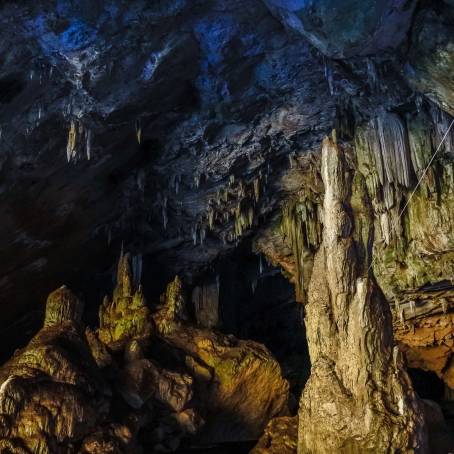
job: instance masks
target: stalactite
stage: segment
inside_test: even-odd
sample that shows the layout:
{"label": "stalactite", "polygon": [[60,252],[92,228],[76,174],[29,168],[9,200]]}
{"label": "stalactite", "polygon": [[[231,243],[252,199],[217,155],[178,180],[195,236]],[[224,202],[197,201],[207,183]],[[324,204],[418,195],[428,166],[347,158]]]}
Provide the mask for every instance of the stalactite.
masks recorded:
{"label": "stalactite", "polygon": [[[453,119],[444,111],[437,106],[432,104],[430,110],[430,112],[434,126],[434,149],[438,148],[443,138],[446,134]],[[454,126],[446,137],[444,142],[441,148],[442,152],[454,152]]]}
{"label": "stalactite", "polygon": [[297,301],[302,302],[305,300],[305,295],[311,271],[313,250],[314,252],[320,243],[321,239],[321,222],[318,216],[318,206],[311,199],[312,195],[310,191],[306,191],[302,190],[299,200],[284,205],[282,212],[281,225],[281,232],[284,238],[288,240],[292,249],[296,267],[295,272],[295,291]]}
{"label": "stalactite", "polygon": [[196,173],[195,172],[194,178],[195,188],[199,189],[198,188],[200,187],[201,175],[202,174]]}
{"label": "stalactite", "polygon": [[138,289],[141,283],[142,269],[143,263],[142,254],[138,254],[133,256],[132,259],[132,266],[133,270],[132,271],[134,288]]}
{"label": "stalactite", "polygon": [[[376,122],[376,127],[379,139],[381,156],[386,176],[386,181],[390,183],[397,183],[408,188],[412,184],[411,175],[411,165],[407,133],[405,125],[401,119],[395,114],[385,113],[377,117]],[[377,157],[377,162],[381,159]],[[374,151],[378,150],[375,146]]]}
{"label": "stalactite", "polygon": [[207,213],[208,225],[210,230],[213,230],[214,218],[214,211],[212,207],[210,206],[209,205]]}
{"label": "stalactite", "polygon": [[91,130],[88,129],[86,132],[86,154],[87,160],[90,160],[91,158],[91,147],[92,135]]}
{"label": "stalactite", "polygon": [[192,228],[192,233],[191,231],[193,244],[195,247],[197,244],[198,225],[199,224],[195,224]]}
{"label": "stalactite", "polygon": [[202,224],[200,227],[199,234],[200,232],[200,244],[203,245],[206,237],[206,229],[205,225]]}
{"label": "stalactite", "polygon": [[254,194],[255,200],[258,204],[259,201],[260,195],[260,180],[261,179],[257,178],[253,180]]}
{"label": "stalactite", "polygon": [[142,134],[142,129],[141,120],[139,117],[137,120],[136,118],[135,127],[136,137],[138,144],[141,144]]}
{"label": "stalactite", "polygon": [[258,281],[255,279],[254,278],[251,282],[251,290],[252,294],[256,294],[255,293],[257,287]]}
{"label": "stalactite", "polygon": [[334,82],[333,69],[327,62],[325,58],[324,72],[325,78],[328,84],[329,90],[332,97],[335,93],[335,89]]}
{"label": "stalactite", "polygon": [[77,134],[77,125],[75,120],[71,120],[70,127],[68,134],[67,147],[66,149],[67,153],[67,161],[69,162],[74,158],[76,157]]}
{"label": "stalactite", "polygon": [[168,220],[167,209],[167,205],[168,201],[167,196],[164,196],[162,202],[162,221],[164,230],[168,229],[167,228]]}
{"label": "stalactite", "polygon": [[145,191],[145,173],[143,169],[140,169],[137,173],[137,186],[143,195]]}
{"label": "stalactite", "polygon": [[375,62],[370,58],[367,58],[367,71],[368,79],[369,83],[373,89],[376,89],[379,85],[379,80],[378,73]]}

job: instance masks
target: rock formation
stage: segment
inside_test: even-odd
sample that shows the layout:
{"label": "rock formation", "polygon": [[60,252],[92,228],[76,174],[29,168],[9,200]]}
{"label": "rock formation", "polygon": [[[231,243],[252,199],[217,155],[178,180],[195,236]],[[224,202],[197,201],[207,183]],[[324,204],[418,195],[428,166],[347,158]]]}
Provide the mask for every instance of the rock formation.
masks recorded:
{"label": "rock formation", "polygon": [[153,323],[149,309],[146,304],[140,285],[136,289],[133,282],[133,278],[130,266],[130,255],[122,253],[118,264],[117,279],[117,285],[113,292],[112,301],[106,296],[99,310],[100,327],[98,332],[99,338],[104,344],[115,350],[124,348],[129,341],[137,339],[147,340],[151,335],[153,331]]}
{"label": "rock formation", "polygon": [[325,187],[323,206],[323,236],[322,243],[315,256],[313,274],[309,288],[305,320],[312,367],[311,374],[301,397],[299,415],[298,453],[303,453],[360,452],[427,452],[427,434],[421,407],[402,364],[398,350],[393,348],[392,324],[389,310],[379,289],[358,261],[349,204],[351,179],[341,147],[327,137],[322,146],[322,176]]}
{"label": "rock formation", "polygon": [[451,360],[454,350],[454,341],[453,336],[454,316],[452,312],[454,304],[454,292],[449,282],[434,288],[429,288],[419,292],[408,293],[393,303],[394,333],[400,349],[404,352],[409,366],[412,367],[434,372],[444,381],[449,388],[454,389],[454,365]]}
{"label": "rock formation", "polygon": [[206,423],[201,435],[203,441],[222,442],[238,440],[248,440],[258,438],[270,419],[288,413],[288,383],[282,378],[280,366],[265,347],[255,342],[238,340],[233,336],[227,336],[205,329],[196,328],[185,322],[174,309],[175,302],[182,299],[181,282],[177,279],[167,287],[163,305],[156,315],[156,323],[159,333],[171,347],[183,353],[186,367],[195,380],[197,407]]}
{"label": "rock formation", "polygon": [[[427,452],[426,439],[435,454],[454,451],[445,429],[454,421],[453,298],[454,246],[453,0],[246,0],[229,2],[224,0],[62,0],[0,1],[0,263],[0,453],[185,451],[206,444],[221,452],[230,442],[250,444],[260,438],[256,452],[350,452]],[[123,245],[113,292],[112,267]],[[64,282],[81,297],[63,288],[45,296]],[[336,137],[319,145],[334,128]],[[298,421],[295,415],[303,388]]]}
{"label": "rock formation", "polygon": [[[81,320],[83,304],[68,288],[62,287],[50,294],[47,302],[44,326],[24,349],[17,351],[12,359],[0,368],[0,451],[17,454],[40,453],[74,452],[78,444],[83,444],[82,453],[115,452],[106,450],[108,446],[115,447],[116,452],[134,452],[132,434],[127,427],[109,421],[111,390],[102,377],[92,357],[84,336]],[[100,450],[99,446],[104,446],[104,451]]]}
{"label": "rock formation", "polygon": [[251,454],[296,454],[297,446],[298,418],[296,417],[280,417],[272,419],[265,429],[264,433],[261,437],[257,444],[251,452]]}

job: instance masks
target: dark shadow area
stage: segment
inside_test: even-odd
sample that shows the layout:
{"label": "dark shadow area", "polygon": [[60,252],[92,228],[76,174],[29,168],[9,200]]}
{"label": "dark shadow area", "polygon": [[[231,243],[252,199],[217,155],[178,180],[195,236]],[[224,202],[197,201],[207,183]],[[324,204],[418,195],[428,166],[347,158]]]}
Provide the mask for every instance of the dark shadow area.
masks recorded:
{"label": "dark shadow area", "polygon": [[445,386],[444,382],[433,372],[427,371],[420,369],[414,369],[410,368],[408,371],[413,384],[415,390],[421,398],[428,399],[436,401],[440,401],[444,398]]}

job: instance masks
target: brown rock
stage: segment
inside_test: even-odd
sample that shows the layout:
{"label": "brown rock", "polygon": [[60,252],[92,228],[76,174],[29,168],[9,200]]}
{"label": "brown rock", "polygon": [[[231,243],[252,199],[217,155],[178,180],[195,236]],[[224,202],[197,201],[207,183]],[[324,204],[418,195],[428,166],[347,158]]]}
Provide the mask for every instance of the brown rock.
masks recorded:
{"label": "brown rock", "polygon": [[361,274],[362,267],[355,250],[356,244],[353,238],[353,224],[349,216],[350,181],[343,153],[334,141],[324,139],[322,151],[322,176],[325,187],[323,207],[323,242],[315,257],[313,273],[309,288],[305,319],[311,362],[311,374],[301,397],[299,415],[298,453],[348,453],[427,452],[427,436],[420,403],[413,392],[410,380],[402,367],[397,348],[393,351],[392,321],[389,309],[380,291],[369,277]]}
{"label": "brown rock", "polygon": [[104,384],[86,341],[81,324],[82,304],[67,288],[63,287],[49,295],[46,311],[45,325],[24,349],[20,350],[0,370],[0,446],[7,452],[47,453],[70,452],[74,443],[78,443],[104,423],[109,407],[107,396],[109,391]]}
{"label": "brown rock", "polygon": [[264,433],[250,454],[296,454],[297,450],[298,418],[296,417],[281,417],[272,419],[267,426]]}
{"label": "brown rock", "polygon": [[287,413],[288,392],[289,384],[282,376],[280,366],[264,346],[255,342],[238,340],[231,336],[225,336],[211,331],[181,326],[178,330],[166,337],[166,341],[186,353],[187,357],[186,363],[195,379],[197,406],[206,422],[200,438],[208,442],[219,442],[258,439],[270,419]]}
{"label": "brown rock", "polygon": [[182,411],[193,397],[192,384],[193,380],[189,375],[181,374],[163,369],[158,367],[151,361],[147,359],[136,359],[126,364],[124,369],[121,373],[120,380],[120,391],[127,402],[134,408],[139,408],[148,400],[153,398],[160,402],[168,407],[169,411],[176,412]]}
{"label": "brown rock", "polygon": [[137,339],[147,343],[154,330],[153,321],[140,286],[136,289],[134,288],[130,264],[130,254],[122,254],[119,261],[117,276],[117,285],[114,290],[112,300],[106,297],[100,308],[99,313],[100,326],[98,332],[99,339],[112,350],[122,350],[130,340]]}

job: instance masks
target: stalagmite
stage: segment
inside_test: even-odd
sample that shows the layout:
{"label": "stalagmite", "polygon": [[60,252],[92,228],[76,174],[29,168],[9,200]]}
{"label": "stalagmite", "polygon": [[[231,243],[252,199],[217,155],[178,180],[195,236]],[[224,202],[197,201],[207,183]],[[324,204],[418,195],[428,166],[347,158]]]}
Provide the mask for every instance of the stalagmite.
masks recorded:
{"label": "stalagmite", "polygon": [[132,267],[133,283],[135,287],[135,288],[139,288],[141,281],[143,261],[142,258],[142,254],[137,254],[132,257]]}
{"label": "stalagmite", "polygon": [[368,276],[359,273],[366,268],[359,261],[353,234],[354,223],[350,216],[349,202],[350,184],[343,152],[334,141],[327,138],[323,142],[322,157],[322,177],[325,188],[323,207],[323,236],[322,243],[315,256],[312,277],[309,287],[305,319],[311,362],[311,376],[305,387],[300,402],[299,417],[298,454],[367,453],[381,454],[390,453],[427,453],[427,439],[424,419],[420,402],[413,391],[411,383],[400,361],[393,357],[393,339],[391,314],[383,295]]}

